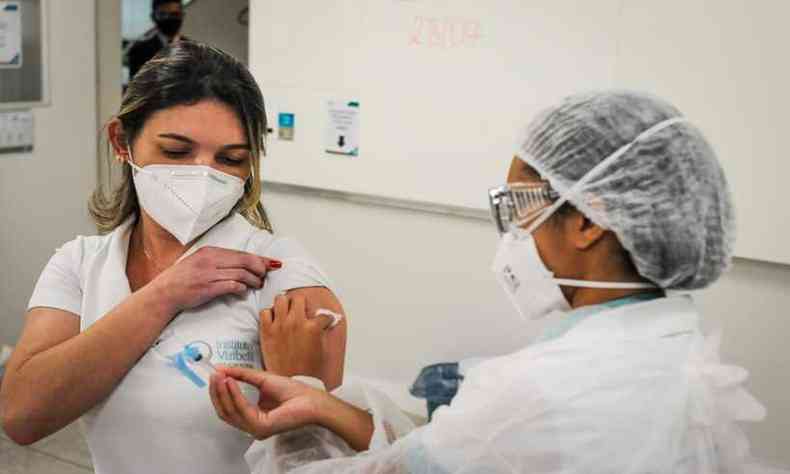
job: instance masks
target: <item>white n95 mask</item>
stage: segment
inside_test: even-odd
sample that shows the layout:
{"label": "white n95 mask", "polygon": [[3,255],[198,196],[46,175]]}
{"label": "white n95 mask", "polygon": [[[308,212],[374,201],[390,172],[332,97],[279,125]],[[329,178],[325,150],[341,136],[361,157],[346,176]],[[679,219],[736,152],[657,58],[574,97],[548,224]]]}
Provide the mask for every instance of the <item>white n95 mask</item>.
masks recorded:
{"label": "white n95 mask", "polygon": [[500,284],[516,309],[522,317],[528,320],[538,320],[555,311],[567,312],[571,309],[559,286],[554,280],[554,274],[545,267],[539,255],[534,239],[530,233],[516,236],[512,233],[508,232],[501,236],[499,247],[494,259],[492,270]]}
{"label": "white n95 mask", "polygon": [[131,151],[129,163],[134,170],[133,177],[135,187],[140,205],[155,221],[173,235],[182,245],[186,245],[212,227],[230,212],[244,193],[244,182],[236,177],[203,165],[174,165],[154,164],[141,168],[132,162]]}
{"label": "white n95 mask", "polygon": [[554,312],[568,312],[571,308],[560,287],[562,286],[613,289],[638,289],[655,288],[654,284],[635,282],[608,282],[555,278],[554,274],[545,266],[539,254],[533,235],[529,232],[518,229],[514,229],[501,235],[500,244],[493,263],[493,270],[498,281],[521,316],[532,321],[541,319]]}

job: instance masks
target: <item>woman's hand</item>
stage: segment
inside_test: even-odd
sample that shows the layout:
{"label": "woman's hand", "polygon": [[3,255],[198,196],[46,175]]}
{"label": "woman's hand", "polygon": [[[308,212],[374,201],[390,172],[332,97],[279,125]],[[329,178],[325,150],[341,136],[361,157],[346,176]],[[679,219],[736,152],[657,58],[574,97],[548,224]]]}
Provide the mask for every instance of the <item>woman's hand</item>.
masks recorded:
{"label": "woman's hand", "polygon": [[150,283],[158,289],[171,314],[202,305],[220,296],[230,294],[243,295],[247,290],[261,288],[268,270],[277,270],[282,266],[281,262],[245,252],[214,247],[203,247],[163,272]]}
{"label": "woman's hand", "polygon": [[[320,400],[327,396],[326,392],[313,388],[289,378],[265,372],[235,367],[217,367],[218,372],[211,377],[209,391],[214,408],[218,416],[227,423],[250,434],[261,441],[275,434],[318,423]],[[251,404],[241,392],[239,385],[234,378],[254,386],[259,390],[260,394],[258,406]]]}
{"label": "woman's hand", "polygon": [[267,371],[284,376],[303,375],[321,378],[324,360],[323,341],[326,325],[332,321],[324,317],[311,317],[308,313],[305,298],[300,295],[289,296],[280,294],[275,298],[273,308],[260,312],[260,335],[262,356]]}
{"label": "woman's hand", "polygon": [[[218,372],[211,377],[209,391],[216,413],[223,421],[261,440],[279,433],[285,432],[313,424],[323,426],[342,438],[349,446],[358,451],[368,450],[374,429],[373,420],[369,413],[339,399],[324,391],[310,387],[287,377],[250,369],[238,368],[218,367]],[[237,381],[233,379],[245,382],[256,387],[259,391],[259,401],[257,406],[250,403],[243,395]]]}

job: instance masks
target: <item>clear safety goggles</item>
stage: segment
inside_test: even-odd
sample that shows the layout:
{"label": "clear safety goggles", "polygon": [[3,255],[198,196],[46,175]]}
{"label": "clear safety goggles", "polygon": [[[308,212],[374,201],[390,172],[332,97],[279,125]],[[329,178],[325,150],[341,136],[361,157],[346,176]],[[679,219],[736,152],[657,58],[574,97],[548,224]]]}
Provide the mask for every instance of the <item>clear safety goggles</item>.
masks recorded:
{"label": "clear safety goggles", "polygon": [[545,208],[561,196],[546,182],[539,183],[513,183],[498,187],[489,189],[489,202],[492,217],[499,233],[503,234],[509,231],[512,226],[520,226],[535,218]]}

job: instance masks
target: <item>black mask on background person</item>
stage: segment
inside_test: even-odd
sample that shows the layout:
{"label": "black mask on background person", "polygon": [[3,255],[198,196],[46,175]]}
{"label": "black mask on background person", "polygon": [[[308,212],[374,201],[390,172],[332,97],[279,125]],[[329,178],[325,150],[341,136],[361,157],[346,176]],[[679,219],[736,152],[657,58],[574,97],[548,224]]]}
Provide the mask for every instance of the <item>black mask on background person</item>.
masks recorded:
{"label": "black mask on background person", "polygon": [[181,16],[169,15],[162,15],[155,18],[155,24],[160,32],[165,35],[172,38],[180,31],[183,23],[183,19]]}

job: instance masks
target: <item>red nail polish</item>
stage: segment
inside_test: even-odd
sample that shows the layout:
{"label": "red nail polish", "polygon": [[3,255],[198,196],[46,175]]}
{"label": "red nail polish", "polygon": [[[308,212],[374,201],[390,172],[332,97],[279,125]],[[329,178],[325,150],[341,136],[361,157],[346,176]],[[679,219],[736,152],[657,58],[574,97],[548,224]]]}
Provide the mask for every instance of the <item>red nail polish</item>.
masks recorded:
{"label": "red nail polish", "polygon": [[282,267],[283,265],[281,261],[275,260],[270,260],[268,266],[268,268],[273,269],[278,269]]}

